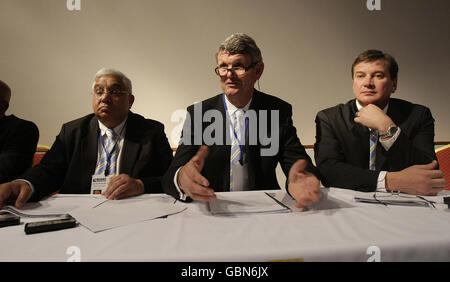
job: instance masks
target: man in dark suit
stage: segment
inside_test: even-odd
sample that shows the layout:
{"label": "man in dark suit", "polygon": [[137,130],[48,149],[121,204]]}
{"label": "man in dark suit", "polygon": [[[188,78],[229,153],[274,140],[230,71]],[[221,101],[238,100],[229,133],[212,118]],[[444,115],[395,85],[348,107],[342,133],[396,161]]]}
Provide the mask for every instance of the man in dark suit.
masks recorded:
{"label": "man in dark suit", "polygon": [[32,122],[21,119],[13,115],[6,116],[5,113],[9,107],[9,103],[11,98],[11,91],[8,85],[2,81],[0,81],[0,183],[8,182],[24,172],[31,167],[39,136],[39,132],[37,126]]}
{"label": "man in dark suit", "polygon": [[254,89],[254,84],[262,74],[264,67],[260,51],[253,39],[244,34],[232,34],[219,48],[216,71],[224,93],[189,107],[180,143],[173,162],[163,179],[163,185],[165,192],[180,200],[187,201],[193,200],[212,201],[217,198],[214,192],[273,189],[280,189],[276,179],[275,169],[279,162],[288,179],[287,191],[297,200],[297,206],[305,208],[314,202],[318,201],[321,195],[317,169],[312,164],[298,138],[292,120],[292,106],[276,97],[265,94]]}
{"label": "man in dark suit", "polygon": [[378,50],[369,50],[360,54],[355,60],[352,66],[353,90],[356,99],[319,112],[316,118],[316,134],[315,155],[316,163],[323,177],[322,182],[328,186],[347,188],[366,192],[378,190],[398,191],[412,194],[435,195],[446,185],[442,173],[437,167],[436,156],[434,150],[434,120],[428,108],[402,100],[390,98],[397,88],[398,65],[393,57]]}
{"label": "man in dark suit", "polygon": [[22,207],[27,200],[37,200],[56,191],[73,194],[90,193],[95,193],[94,184],[99,184],[94,179],[104,179],[110,176],[114,176],[110,182],[105,185],[103,193],[108,199],[119,199],[146,193],[162,193],[161,178],[172,160],[172,152],[164,131],[163,124],[143,117],[130,111],[134,101],[132,93],[131,81],[119,71],[107,69],[102,69],[96,74],[93,89],[93,109],[94,113],[68,123],[64,124],[52,147],[47,153],[39,165],[31,169],[21,176],[19,180],[0,186],[0,206],[14,199],[17,207]]}

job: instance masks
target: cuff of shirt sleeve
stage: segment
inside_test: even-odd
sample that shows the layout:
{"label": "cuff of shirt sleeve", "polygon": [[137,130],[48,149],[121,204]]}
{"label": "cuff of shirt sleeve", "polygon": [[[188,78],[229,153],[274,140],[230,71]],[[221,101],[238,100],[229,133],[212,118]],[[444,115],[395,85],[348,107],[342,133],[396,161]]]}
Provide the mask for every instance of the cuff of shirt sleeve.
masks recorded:
{"label": "cuff of shirt sleeve", "polygon": [[176,188],[179,194],[180,200],[185,201],[186,201],[187,196],[186,195],[183,191],[179,188],[178,181],[177,182],[179,171],[180,171],[182,167],[180,167],[176,172],[174,178],[174,180],[173,181]]}
{"label": "cuff of shirt sleeve", "polygon": [[35,190],[33,185],[32,184],[32,183],[27,180],[23,179],[17,179],[12,182],[21,181],[26,182],[28,184],[32,191],[32,194],[30,195],[34,194]]}
{"label": "cuff of shirt sleeve", "polygon": [[385,179],[386,177],[387,172],[385,171],[380,171],[378,178],[377,185],[377,191],[383,192],[387,192],[386,187]]}
{"label": "cuff of shirt sleeve", "polygon": [[380,137],[379,139],[380,143],[387,152],[392,146],[398,138],[400,134],[401,130],[401,129],[399,126],[398,129],[394,135],[390,138],[388,139],[383,141]]}

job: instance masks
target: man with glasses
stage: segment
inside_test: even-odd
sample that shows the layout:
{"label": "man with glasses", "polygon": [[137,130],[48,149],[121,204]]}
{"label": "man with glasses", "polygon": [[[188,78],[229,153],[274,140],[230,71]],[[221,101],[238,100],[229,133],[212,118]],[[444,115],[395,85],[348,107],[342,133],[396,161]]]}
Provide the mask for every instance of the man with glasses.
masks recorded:
{"label": "man with glasses", "polygon": [[161,178],[172,160],[172,152],[164,131],[164,125],[154,120],[147,119],[130,111],[135,99],[132,90],[131,81],[122,73],[116,70],[108,69],[102,69],[95,75],[92,99],[93,113],[79,119],[64,124],[53,145],[40,164],[29,170],[16,181],[0,185],[0,207],[6,204],[15,204],[19,209],[28,201],[38,200],[57,191],[68,194],[103,194],[109,199],[119,199],[146,193],[162,193]]}
{"label": "man with glasses", "polygon": [[[198,200],[203,201],[212,201],[216,199],[215,192],[280,189],[276,176],[276,168],[278,161],[287,177],[287,190],[297,202],[297,207],[307,208],[311,204],[319,200],[321,195],[318,173],[297,136],[292,120],[292,106],[280,99],[255,90],[254,86],[261,76],[264,69],[261,53],[254,40],[245,34],[233,34],[222,43],[216,56],[217,67],[215,71],[218,76],[223,93],[188,108],[188,113],[183,130],[181,142],[178,148],[173,162],[163,179],[163,187],[165,192],[182,201]],[[266,142],[268,138],[260,138],[253,127],[266,132],[275,145],[275,151],[268,153],[264,150],[273,145]],[[205,141],[209,131],[216,142]],[[209,128],[218,122],[220,126],[215,131]]]}
{"label": "man with glasses", "polygon": [[11,98],[11,90],[7,84],[0,80],[0,183],[8,182],[24,172],[31,167],[39,136],[39,132],[37,127],[33,122],[29,121],[23,120],[13,115],[6,115],[6,112],[9,107],[9,103]]}
{"label": "man with glasses", "polygon": [[391,94],[397,90],[397,81],[398,65],[393,57],[378,50],[367,50],[359,55],[355,60],[351,69],[353,84],[354,99],[346,103],[318,112],[316,119],[316,134],[315,155],[316,163],[323,177],[322,181],[326,185],[357,190],[371,193],[377,189],[381,191],[394,191],[422,195],[436,195],[446,184],[442,171],[438,170],[434,146],[434,121],[429,108],[402,100],[391,98]]}

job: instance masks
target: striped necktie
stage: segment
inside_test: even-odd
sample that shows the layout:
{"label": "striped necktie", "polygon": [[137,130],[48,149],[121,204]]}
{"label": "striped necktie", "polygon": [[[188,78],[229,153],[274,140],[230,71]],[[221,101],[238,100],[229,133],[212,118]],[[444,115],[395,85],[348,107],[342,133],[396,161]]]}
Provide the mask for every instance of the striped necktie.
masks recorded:
{"label": "striped necktie", "polygon": [[369,169],[373,171],[376,170],[376,149],[378,138],[378,132],[375,130],[371,130],[370,133],[370,152],[369,165]]}
{"label": "striped necktie", "polygon": [[237,109],[233,115],[234,119],[233,124],[233,129],[234,133],[233,133],[231,149],[230,166],[230,191],[233,191],[233,166],[238,164],[241,156],[241,150],[240,145],[245,145],[241,141],[244,134],[242,131],[244,127],[243,126],[243,117],[244,113],[242,109]]}
{"label": "striped necktie", "polygon": [[107,138],[102,138],[100,143],[102,143],[101,154],[95,171],[95,175],[99,175],[104,174],[105,176],[112,175],[116,173],[117,149],[116,143],[115,132],[111,129],[107,129],[106,133],[103,137]]}

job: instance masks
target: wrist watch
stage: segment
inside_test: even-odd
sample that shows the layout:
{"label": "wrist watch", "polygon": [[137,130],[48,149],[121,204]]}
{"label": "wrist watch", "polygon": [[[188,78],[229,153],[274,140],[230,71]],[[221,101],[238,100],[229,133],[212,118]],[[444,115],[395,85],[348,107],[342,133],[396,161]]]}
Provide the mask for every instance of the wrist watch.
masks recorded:
{"label": "wrist watch", "polygon": [[398,130],[398,126],[394,125],[390,125],[386,133],[378,135],[380,136],[378,137],[384,139],[389,138],[395,135]]}

